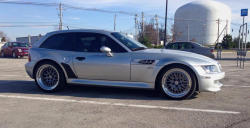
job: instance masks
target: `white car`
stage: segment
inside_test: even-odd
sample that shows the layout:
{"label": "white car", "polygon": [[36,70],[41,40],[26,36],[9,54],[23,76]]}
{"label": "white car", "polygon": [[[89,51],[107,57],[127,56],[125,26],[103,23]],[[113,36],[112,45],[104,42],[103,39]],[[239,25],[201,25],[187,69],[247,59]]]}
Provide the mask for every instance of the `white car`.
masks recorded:
{"label": "white car", "polygon": [[126,35],[116,32],[101,30],[63,30],[49,33],[40,39],[29,51],[29,61],[25,66],[27,72],[30,77],[34,79],[38,87],[45,92],[55,92],[61,89],[67,84],[81,84],[94,86],[95,85],[111,86],[155,89],[161,94],[170,99],[179,100],[189,98],[196,91],[207,91],[214,92],[219,91],[222,84],[218,81],[224,78],[225,74],[222,70],[221,65],[216,61],[207,57],[188,52],[162,49],[150,49]]}

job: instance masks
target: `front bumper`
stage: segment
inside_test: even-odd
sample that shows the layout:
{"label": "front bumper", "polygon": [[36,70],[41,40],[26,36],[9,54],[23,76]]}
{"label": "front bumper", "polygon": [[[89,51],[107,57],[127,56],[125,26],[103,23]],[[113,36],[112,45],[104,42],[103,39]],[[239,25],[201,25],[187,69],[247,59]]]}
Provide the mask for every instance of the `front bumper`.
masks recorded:
{"label": "front bumper", "polygon": [[28,52],[20,52],[16,53],[17,55],[18,56],[28,56]]}
{"label": "front bumper", "polygon": [[195,67],[196,70],[198,74],[197,75],[198,80],[199,84],[199,91],[202,92],[214,92],[222,90],[220,88],[224,85],[219,81],[225,77],[225,72],[215,73],[207,73],[201,68],[203,67]]}

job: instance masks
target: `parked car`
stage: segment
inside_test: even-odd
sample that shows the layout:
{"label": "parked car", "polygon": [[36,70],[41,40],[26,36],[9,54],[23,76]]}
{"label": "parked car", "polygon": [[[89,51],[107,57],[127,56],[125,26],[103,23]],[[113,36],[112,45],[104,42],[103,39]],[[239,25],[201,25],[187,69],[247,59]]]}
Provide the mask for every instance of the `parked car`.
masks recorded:
{"label": "parked car", "polygon": [[99,85],[108,86],[128,87],[137,88],[155,89],[161,94],[170,99],[181,100],[192,96],[195,91],[209,91],[214,92],[219,91],[222,84],[218,81],[224,78],[225,74],[222,70],[221,65],[215,60],[196,54],[188,52],[159,49],[150,49],[133,39],[122,33],[99,30],[86,30],[68,30],[52,32],[47,34],[43,37],[30,48],[29,53],[29,61],[25,66],[27,74],[34,79],[36,84],[42,91],[49,92],[55,92],[60,90],[67,84]]}
{"label": "parked car", "polygon": [[163,48],[167,49],[178,50],[189,52],[191,52],[203,55],[211,58],[215,58],[215,54],[212,52],[214,52],[213,48],[204,47],[204,46],[198,43],[194,42],[172,42],[174,43],[170,43]]}
{"label": "parked car", "polygon": [[4,45],[2,47],[0,53],[1,51],[1,57],[12,56],[14,58],[18,58],[19,55],[21,58],[25,56],[28,56],[28,51],[30,47],[27,43],[19,42],[9,42]]}

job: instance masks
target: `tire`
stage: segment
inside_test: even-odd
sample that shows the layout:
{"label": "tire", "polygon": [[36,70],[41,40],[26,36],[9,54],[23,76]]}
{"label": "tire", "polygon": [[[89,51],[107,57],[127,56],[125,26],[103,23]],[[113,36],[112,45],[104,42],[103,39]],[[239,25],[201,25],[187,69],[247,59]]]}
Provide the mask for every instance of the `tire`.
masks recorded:
{"label": "tire", "polygon": [[18,58],[18,55],[17,57],[15,51],[12,52],[12,57],[14,58]]}
{"label": "tire", "polygon": [[4,58],[5,56],[5,54],[2,50],[1,52],[1,57]]}
{"label": "tire", "polygon": [[160,94],[169,99],[174,100],[183,100],[188,98],[194,94],[195,90],[197,85],[195,75],[191,69],[185,66],[181,65],[171,65],[171,66],[164,68],[160,73],[157,79],[156,84],[156,89]]}
{"label": "tire", "polygon": [[[46,92],[51,93],[59,91],[67,84],[66,81],[65,76],[62,70],[58,65],[53,62],[47,61],[45,61],[36,66],[34,74],[36,76],[34,76],[36,84],[42,91]],[[47,75],[46,77],[44,76]]]}

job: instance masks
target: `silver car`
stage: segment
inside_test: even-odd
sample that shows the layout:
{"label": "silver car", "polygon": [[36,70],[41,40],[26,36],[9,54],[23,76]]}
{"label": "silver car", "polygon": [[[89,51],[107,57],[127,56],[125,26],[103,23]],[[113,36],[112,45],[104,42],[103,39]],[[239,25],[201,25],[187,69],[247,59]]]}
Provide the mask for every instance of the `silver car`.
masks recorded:
{"label": "silver car", "polygon": [[211,58],[215,58],[215,54],[213,52],[215,51],[211,48],[205,47],[202,45],[198,43],[194,42],[172,42],[174,43],[170,43],[163,48],[167,49],[178,50],[189,52],[191,52],[203,55]]}
{"label": "silver car", "polygon": [[34,79],[38,87],[45,92],[55,92],[61,89],[67,84],[73,84],[113,86],[152,89],[156,89],[161,94],[169,99],[180,100],[188,98],[196,91],[205,92],[203,91],[208,91],[212,92],[219,91],[222,84],[218,81],[224,78],[225,74],[222,70],[221,65],[216,61],[207,57],[188,52],[159,49],[149,49],[140,43],[121,33],[101,30],[65,30],[48,33],[30,48],[29,53],[29,62],[25,65],[26,71],[30,77]]}

